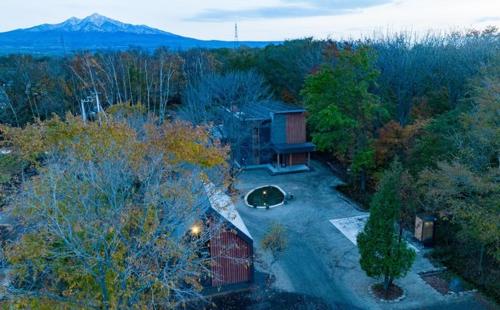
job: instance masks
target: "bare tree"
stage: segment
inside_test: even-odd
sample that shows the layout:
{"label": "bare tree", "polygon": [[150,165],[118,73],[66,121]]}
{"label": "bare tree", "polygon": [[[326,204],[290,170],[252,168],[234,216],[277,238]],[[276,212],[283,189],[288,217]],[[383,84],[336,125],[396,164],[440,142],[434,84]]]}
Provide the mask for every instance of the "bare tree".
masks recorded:
{"label": "bare tree", "polygon": [[0,111],[1,113],[3,109],[7,109],[7,107],[10,109],[15,119],[16,123],[16,125],[19,125],[19,122],[16,111],[12,105],[12,104],[10,100],[3,87],[3,86],[0,85]]}
{"label": "bare tree", "polygon": [[465,95],[467,91],[466,81],[476,74],[481,66],[490,61],[500,46],[500,36],[497,29],[493,27],[480,32],[476,31],[470,31],[466,33],[452,33],[444,35],[433,33],[428,33],[420,37],[413,33],[390,34],[374,40],[367,40],[367,43],[375,49],[377,56],[377,66],[381,73],[379,77],[379,86],[376,92],[386,101],[396,103],[396,118],[403,127],[410,122],[410,114],[416,99],[424,96],[432,100],[431,96],[435,96],[436,105],[442,106],[434,108],[438,114],[444,110],[454,108]]}
{"label": "bare tree", "polygon": [[160,121],[163,121],[166,115],[168,102],[172,91],[173,85],[174,76],[180,74],[182,66],[182,59],[178,55],[169,53],[165,50],[161,49],[157,52],[158,56],[159,92],[159,115]]}
{"label": "bare tree", "polygon": [[261,247],[266,251],[270,252],[271,260],[269,266],[270,271],[272,272],[272,268],[277,261],[282,257],[287,248],[288,244],[286,233],[286,228],[282,224],[276,223],[272,223],[268,228],[266,233],[261,241]]}
{"label": "bare tree", "polygon": [[190,121],[195,124],[212,124],[214,135],[226,141],[231,146],[231,162],[234,163],[244,151],[245,147],[252,135],[251,126],[252,123],[248,121],[248,116],[244,111],[254,105],[263,103],[270,99],[270,92],[264,80],[259,74],[254,71],[246,72],[231,72],[224,75],[214,73],[201,77],[199,81],[194,82],[189,85],[184,95],[184,105],[180,113],[181,117]]}

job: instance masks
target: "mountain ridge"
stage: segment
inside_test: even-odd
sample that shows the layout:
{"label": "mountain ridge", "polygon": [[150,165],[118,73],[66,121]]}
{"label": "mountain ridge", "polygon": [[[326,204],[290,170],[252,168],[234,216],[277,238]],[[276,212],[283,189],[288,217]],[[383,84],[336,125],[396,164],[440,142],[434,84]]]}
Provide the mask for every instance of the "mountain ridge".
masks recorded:
{"label": "mountain ridge", "polygon": [[[191,48],[229,48],[235,46],[235,42],[216,40],[203,40],[187,37],[150,27],[146,25],[135,25],[126,23],[95,13],[84,18],[72,17],[60,23],[54,24],[44,24],[22,29],[17,29],[0,33],[0,54],[11,54],[15,53],[30,54],[60,54],[85,50],[89,51],[104,50],[123,50],[133,47],[137,47],[149,50],[153,50],[160,47],[167,47],[171,49],[183,50]],[[253,41],[244,41],[237,44],[253,47],[261,47],[280,42]]]}
{"label": "mountain ridge", "polygon": [[24,29],[16,29],[19,30],[23,30],[31,32],[48,31],[54,31],[71,32],[73,31],[90,32],[94,31],[99,32],[124,32],[142,34],[169,34],[175,36],[179,36],[174,34],[161,30],[150,27],[146,25],[137,25],[124,23],[117,20],[106,17],[97,13],[95,13],[82,19],[76,17],[72,17],[60,23],[54,24],[44,24]]}

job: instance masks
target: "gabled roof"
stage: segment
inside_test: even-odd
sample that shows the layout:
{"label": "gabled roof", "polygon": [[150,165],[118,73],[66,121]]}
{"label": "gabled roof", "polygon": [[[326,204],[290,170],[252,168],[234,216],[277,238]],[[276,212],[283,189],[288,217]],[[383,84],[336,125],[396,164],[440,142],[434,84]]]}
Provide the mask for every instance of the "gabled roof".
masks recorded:
{"label": "gabled roof", "polygon": [[255,103],[246,105],[240,109],[237,113],[237,117],[242,118],[248,120],[271,120],[272,114],[295,113],[301,113],[306,112],[304,108],[297,106],[290,105],[282,102],[276,101],[262,101],[264,102]]}
{"label": "gabled roof", "polygon": [[232,201],[231,197],[226,194],[220,189],[216,187],[212,182],[205,184],[205,188],[210,204],[211,209],[213,210],[231,224],[238,230],[250,239],[254,240],[240,215],[236,209],[235,205]]}
{"label": "gabled roof", "polygon": [[196,213],[189,217],[180,221],[172,234],[173,237],[179,239],[184,237],[188,233],[190,228],[193,224],[211,214],[217,215],[233,229],[237,230],[244,238],[253,242],[253,238],[240,215],[236,209],[236,207],[232,201],[231,197],[226,194],[220,189],[215,186],[211,181],[203,185],[204,193],[203,190],[197,198],[200,213]]}

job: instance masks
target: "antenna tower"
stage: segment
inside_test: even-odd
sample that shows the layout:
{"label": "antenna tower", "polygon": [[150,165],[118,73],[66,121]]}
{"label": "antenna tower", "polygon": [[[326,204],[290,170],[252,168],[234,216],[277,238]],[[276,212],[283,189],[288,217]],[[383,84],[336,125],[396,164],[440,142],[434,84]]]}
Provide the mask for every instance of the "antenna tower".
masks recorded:
{"label": "antenna tower", "polygon": [[234,34],[234,48],[237,48],[239,45],[238,28],[238,24],[236,23],[235,23]]}

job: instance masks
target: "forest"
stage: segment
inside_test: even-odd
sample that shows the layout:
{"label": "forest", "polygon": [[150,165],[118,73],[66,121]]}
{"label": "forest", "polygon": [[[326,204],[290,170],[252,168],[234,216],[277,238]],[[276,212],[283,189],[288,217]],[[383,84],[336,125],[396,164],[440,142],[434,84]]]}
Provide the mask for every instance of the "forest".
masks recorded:
{"label": "forest", "polygon": [[[197,49],[182,51],[159,49],[152,53],[141,50],[89,52],[50,57],[14,55],[0,57],[0,146],[9,147],[18,128],[28,128],[34,137],[43,125],[42,121],[52,120],[52,127],[69,134],[83,125],[74,117],[79,116],[84,120],[100,117],[100,112],[125,104],[154,114],[167,132],[174,132],[177,138],[185,136],[184,123],[176,123],[179,118],[204,127],[221,121],[216,108],[248,104],[270,98],[307,108],[307,132],[318,148],[316,158],[330,163],[347,184],[338,189],[367,209],[383,174],[396,161],[401,164],[402,176],[397,188],[405,205],[398,217],[407,229],[412,230],[416,214],[432,214],[438,217],[436,245],[431,256],[476,285],[488,295],[500,300],[500,31],[493,26],[483,30],[421,35],[410,33],[389,34],[375,38],[347,41],[299,39],[261,48]],[[24,174],[34,170],[32,160],[7,154],[0,158],[0,206],[5,204]],[[139,145],[125,151],[131,162],[146,160]],[[121,139],[122,130],[134,132],[134,125],[124,128],[111,124],[109,140]],[[72,150],[74,156],[85,155],[84,146]],[[162,146],[151,136],[151,151]],[[210,166],[222,165],[208,154]],[[217,154],[217,158],[226,157],[224,150],[216,149]],[[79,180],[70,175],[75,184],[71,190],[76,191]],[[37,180],[42,191],[48,180]],[[53,143],[44,140],[32,148]],[[79,169],[68,157],[70,169]],[[111,169],[108,163],[102,163],[102,169]],[[29,255],[19,248],[19,256]],[[189,141],[181,140],[180,144],[189,146]],[[197,132],[203,139],[207,139],[204,132]],[[207,162],[195,162],[203,167]]]}

